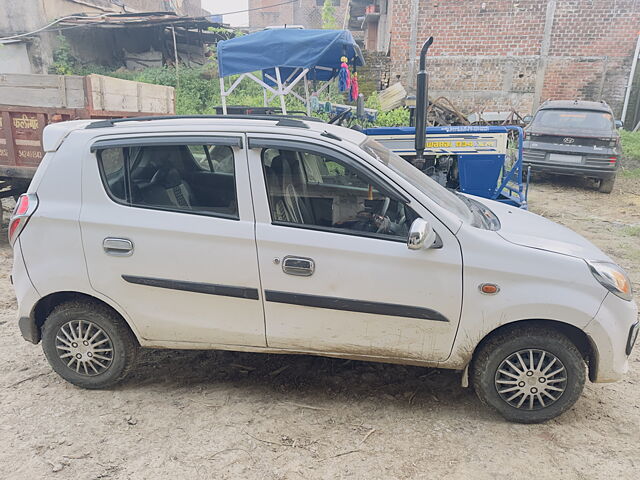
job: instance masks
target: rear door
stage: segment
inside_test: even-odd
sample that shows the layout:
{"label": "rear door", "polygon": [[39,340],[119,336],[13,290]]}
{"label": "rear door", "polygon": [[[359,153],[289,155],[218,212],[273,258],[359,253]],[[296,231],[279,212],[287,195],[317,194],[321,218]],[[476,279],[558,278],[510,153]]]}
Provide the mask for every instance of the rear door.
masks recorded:
{"label": "rear door", "polygon": [[81,220],[82,236],[91,285],[97,291],[109,297],[126,311],[140,335],[152,343],[174,343],[178,346],[185,342],[204,344],[265,346],[263,315],[254,236],[254,217],[251,202],[246,157],[242,135],[197,135],[187,136],[107,138],[93,142],[89,156],[84,163]]}

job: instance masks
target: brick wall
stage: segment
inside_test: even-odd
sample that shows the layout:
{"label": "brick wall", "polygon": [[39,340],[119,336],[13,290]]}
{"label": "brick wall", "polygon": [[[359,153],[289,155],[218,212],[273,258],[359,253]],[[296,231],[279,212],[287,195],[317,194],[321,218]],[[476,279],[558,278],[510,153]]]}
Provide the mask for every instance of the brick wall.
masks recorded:
{"label": "brick wall", "polygon": [[391,47],[391,79],[399,76],[405,85],[412,85],[417,68],[416,48],[411,45],[413,28],[418,50],[428,35],[434,35],[435,41],[429,53],[428,66],[430,73],[430,97],[445,95],[464,111],[514,109],[527,114],[538,101],[549,99],[572,99],[605,100],[620,114],[640,22],[640,2],[635,0],[424,0],[418,2],[417,17],[412,17],[414,0],[393,0],[390,14]]}
{"label": "brick wall", "polygon": [[367,96],[373,92],[388,88],[390,81],[390,59],[385,53],[379,52],[363,51],[363,55],[365,60],[365,65],[357,68],[359,92]]}

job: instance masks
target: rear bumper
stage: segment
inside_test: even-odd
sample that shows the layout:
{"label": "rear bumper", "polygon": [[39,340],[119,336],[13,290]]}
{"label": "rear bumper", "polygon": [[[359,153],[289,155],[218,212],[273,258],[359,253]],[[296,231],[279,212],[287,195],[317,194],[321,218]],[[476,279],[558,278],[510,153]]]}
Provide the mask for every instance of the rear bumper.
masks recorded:
{"label": "rear bumper", "polygon": [[616,169],[597,167],[582,165],[562,165],[555,163],[531,161],[523,160],[523,164],[525,169],[530,166],[533,172],[542,172],[566,175],[592,177],[602,179],[607,179],[615,177],[616,173]]}
{"label": "rear bumper", "polygon": [[34,344],[38,344],[41,338],[40,330],[32,317],[20,317],[18,321],[20,332],[22,336],[25,340]]}
{"label": "rear bumper", "polygon": [[[599,178],[606,179],[614,177],[619,164],[620,152],[615,148],[604,147],[596,149],[592,147],[577,145],[567,146],[529,141],[525,141],[523,148],[523,163],[525,167],[531,167],[532,171]],[[549,158],[555,154],[568,155],[577,159],[578,163],[556,161]]]}
{"label": "rear bumper", "polygon": [[40,331],[36,324],[32,313],[36,303],[40,300],[40,296],[29,278],[23,258],[20,243],[19,237],[14,246],[14,257],[12,273],[13,284],[18,302],[18,325],[23,338],[29,342],[36,343],[40,342]]}
{"label": "rear bumper", "polygon": [[628,358],[632,347],[629,345],[633,331],[633,327],[638,321],[638,308],[634,301],[624,301],[609,292],[595,317],[584,330],[589,337],[594,348],[596,358],[591,358],[590,373],[590,379],[594,382],[612,382],[620,380],[629,368]]}

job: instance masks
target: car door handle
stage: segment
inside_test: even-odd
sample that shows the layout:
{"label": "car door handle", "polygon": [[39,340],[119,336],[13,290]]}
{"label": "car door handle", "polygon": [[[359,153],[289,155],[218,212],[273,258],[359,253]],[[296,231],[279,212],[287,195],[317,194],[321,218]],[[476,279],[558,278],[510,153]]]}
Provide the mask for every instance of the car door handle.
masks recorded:
{"label": "car door handle", "polygon": [[106,237],[103,242],[103,248],[106,254],[114,256],[128,256],[132,255],[134,248],[133,243],[131,240],[124,238],[120,238]]}
{"label": "car door handle", "polygon": [[287,274],[298,276],[310,276],[314,273],[315,267],[315,262],[310,258],[290,256],[285,256],[282,262],[282,270]]}

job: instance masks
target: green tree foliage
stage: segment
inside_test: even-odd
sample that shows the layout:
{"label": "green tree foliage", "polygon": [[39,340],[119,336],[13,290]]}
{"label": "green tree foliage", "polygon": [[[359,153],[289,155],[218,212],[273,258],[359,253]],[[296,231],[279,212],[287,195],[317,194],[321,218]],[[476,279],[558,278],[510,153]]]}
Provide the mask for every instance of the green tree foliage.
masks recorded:
{"label": "green tree foliage", "polygon": [[333,3],[333,0],[325,0],[322,9],[322,29],[338,29],[338,23],[336,17],[336,10]]}

